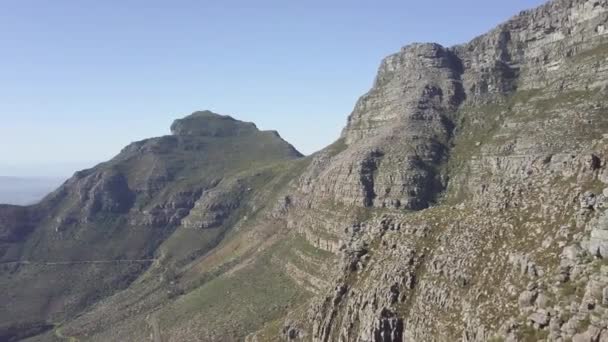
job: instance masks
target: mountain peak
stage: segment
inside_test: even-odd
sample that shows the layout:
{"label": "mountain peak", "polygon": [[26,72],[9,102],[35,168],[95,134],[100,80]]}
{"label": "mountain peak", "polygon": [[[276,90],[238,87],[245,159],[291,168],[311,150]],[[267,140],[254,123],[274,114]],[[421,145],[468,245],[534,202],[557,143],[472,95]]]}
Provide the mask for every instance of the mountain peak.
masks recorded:
{"label": "mountain peak", "polygon": [[183,118],[175,120],[171,126],[171,131],[173,135],[184,136],[198,136],[221,137],[237,136],[248,135],[259,131],[254,123],[240,121],[233,118],[231,116],[218,114],[208,110],[195,112],[190,115]]}

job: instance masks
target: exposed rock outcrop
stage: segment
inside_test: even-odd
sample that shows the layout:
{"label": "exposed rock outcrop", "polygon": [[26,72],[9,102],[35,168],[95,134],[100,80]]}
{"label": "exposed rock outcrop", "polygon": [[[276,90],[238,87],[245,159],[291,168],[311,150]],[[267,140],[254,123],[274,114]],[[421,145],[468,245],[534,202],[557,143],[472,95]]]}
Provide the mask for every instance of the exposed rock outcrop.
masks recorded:
{"label": "exposed rock outcrop", "polygon": [[[603,284],[590,282],[589,275],[602,278],[602,271],[594,271],[606,253],[603,220],[606,159],[606,107],[608,72],[604,62],[608,38],[603,28],[608,21],[607,1],[575,1],[554,1],[537,9],[524,12],[498,28],[466,44],[447,49],[434,44],[413,44],[383,61],[372,90],[360,99],[343,133],[345,149],[336,155],[319,154],[300,185],[300,198],[315,198],[306,205],[315,209],[315,203],[340,202],[350,206],[377,208],[421,210],[411,214],[399,214],[358,226],[355,236],[349,228],[334,233],[343,245],[343,259],[333,286],[310,307],[312,341],[415,341],[460,339],[466,341],[549,339],[597,340],[605,329],[604,308],[588,297],[600,298]],[[386,219],[401,229],[385,229]],[[361,244],[366,246],[365,258],[359,254]]]}

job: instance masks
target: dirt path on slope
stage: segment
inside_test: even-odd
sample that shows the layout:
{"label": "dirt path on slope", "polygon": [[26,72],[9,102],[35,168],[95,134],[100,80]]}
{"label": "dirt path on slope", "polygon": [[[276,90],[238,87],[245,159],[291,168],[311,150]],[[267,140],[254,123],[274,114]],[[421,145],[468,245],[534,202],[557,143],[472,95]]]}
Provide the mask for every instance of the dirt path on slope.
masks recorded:
{"label": "dirt path on slope", "polygon": [[157,314],[154,311],[147,320],[148,325],[151,327],[153,335],[153,341],[156,342],[162,342],[162,338]]}

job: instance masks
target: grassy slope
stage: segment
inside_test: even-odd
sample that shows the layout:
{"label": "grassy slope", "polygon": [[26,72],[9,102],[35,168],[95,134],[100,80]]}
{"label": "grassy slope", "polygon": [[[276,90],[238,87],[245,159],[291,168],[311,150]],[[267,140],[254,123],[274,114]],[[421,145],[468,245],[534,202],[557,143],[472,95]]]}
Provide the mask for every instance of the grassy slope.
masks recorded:
{"label": "grassy slope", "polygon": [[241,172],[235,175],[253,189],[245,197],[246,205],[242,206],[227,219],[222,226],[210,229],[193,229],[179,228],[160,245],[156,255],[161,256],[159,263],[145,273],[127,289],[93,307],[86,315],[64,325],[63,331],[66,335],[79,337],[88,336],[93,340],[139,339],[150,334],[150,326],[141,322],[148,322],[152,314],[164,336],[179,336],[187,341],[204,335],[209,339],[225,336],[241,337],[258,329],[266,322],[279,318],[295,305],[300,305],[309,295],[305,288],[294,282],[284,267],[284,260],[297,260],[299,251],[320,257],[330,257],[306,243],[301,237],[297,239],[285,230],[285,223],[268,216],[286,186],[303,171],[309,162],[309,158],[292,161],[273,163],[264,167]]}

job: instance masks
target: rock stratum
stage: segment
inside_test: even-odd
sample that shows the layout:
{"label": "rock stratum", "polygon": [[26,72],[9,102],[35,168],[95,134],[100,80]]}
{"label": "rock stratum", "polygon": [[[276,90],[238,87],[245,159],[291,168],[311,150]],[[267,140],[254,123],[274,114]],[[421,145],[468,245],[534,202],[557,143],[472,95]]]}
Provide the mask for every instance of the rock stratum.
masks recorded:
{"label": "rock stratum", "polygon": [[439,341],[608,341],[608,93],[608,0],[554,0],[536,9],[523,12],[488,33],[462,45],[412,44],[383,60],[371,90],[359,99],[338,141],[305,158],[275,132],[258,130],[254,125],[209,112],[197,112],[172,124],[172,135],[133,143],[110,161],[78,173],[36,206],[0,206],[0,340],[13,341]]}

